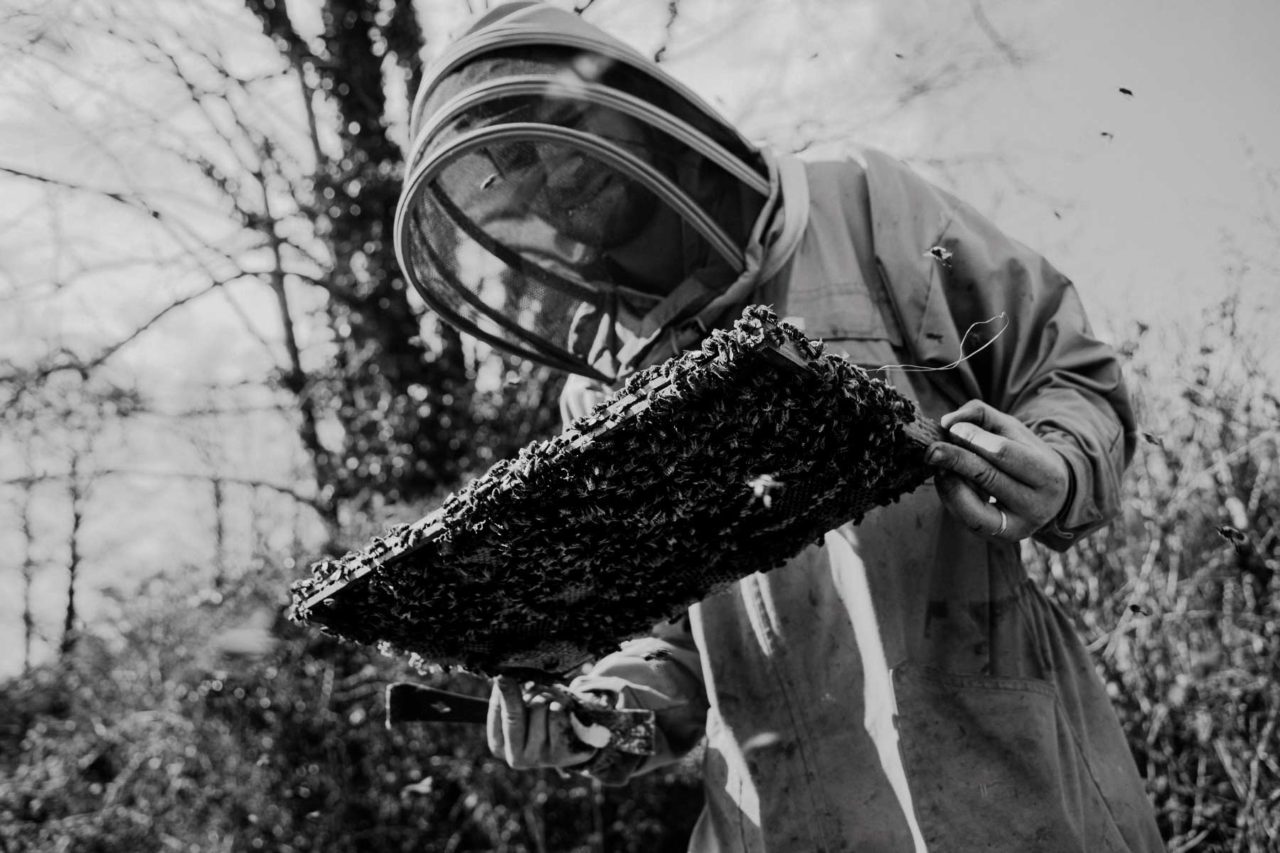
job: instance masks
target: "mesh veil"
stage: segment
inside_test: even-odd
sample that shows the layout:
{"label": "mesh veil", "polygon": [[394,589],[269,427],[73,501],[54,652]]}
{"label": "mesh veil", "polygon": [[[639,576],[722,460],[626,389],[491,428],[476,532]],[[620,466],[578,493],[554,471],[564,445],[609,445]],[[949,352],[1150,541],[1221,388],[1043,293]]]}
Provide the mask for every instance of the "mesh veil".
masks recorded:
{"label": "mesh veil", "polygon": [[462,331],[526,358],[609,382],[615,378],[608,367],[630,339],[649,337],[695,312],[742,273],[744,237],[770,188],[757,153],[712,112],[642,58],[599,34],[594,41],[573,29],[584,25],[567,12],[535,7],[536,14],[555,16],[557,25],[503,22],[471,32],[446,56],[427,79],[414,108],[409,166],[396,220],[396,251],[407,277],[431,308]]}

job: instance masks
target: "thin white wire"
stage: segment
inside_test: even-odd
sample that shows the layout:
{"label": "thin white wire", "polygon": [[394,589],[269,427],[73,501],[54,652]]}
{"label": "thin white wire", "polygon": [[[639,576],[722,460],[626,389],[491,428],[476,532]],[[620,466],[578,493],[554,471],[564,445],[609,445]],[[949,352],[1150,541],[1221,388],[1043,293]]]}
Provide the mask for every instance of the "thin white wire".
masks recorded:
{"label": "thin white wire", "polygon": [[[897,369],[907,373],[921,373],[942,371],[953,369],[976,355],[994,343],[1010,326],[1011,322],[1006,312],[1002,311],[997,315],[988,319],[971,324],[966,330],[960,341],[959,346],[961,357],[948,365],[931,367],[903,364],[886,365],[875,369],[871,372],[886,372]],[[988,325],[1002,320],[1005,322],[994,335],[971,353],[964,354],[964,347],[971,334],[979,327]]]}

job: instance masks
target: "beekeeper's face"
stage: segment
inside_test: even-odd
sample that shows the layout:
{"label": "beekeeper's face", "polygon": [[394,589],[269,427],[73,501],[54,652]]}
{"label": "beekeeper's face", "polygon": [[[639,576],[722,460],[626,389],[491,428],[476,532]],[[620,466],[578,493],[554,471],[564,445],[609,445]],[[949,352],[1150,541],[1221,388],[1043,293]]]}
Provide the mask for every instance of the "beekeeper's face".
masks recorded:
{"label": "beekeeper's face", "polygon": [[[675,305],[737,280],[746,268],[750,227],[774,188],[764,160],[740,134],[657,67],[568,12],[536,4],[508,4],[508,12],[485,17],[455,45],[424,82],[411,114],[411,146],[404,188],[396,217],[396,253],[413,287],[442,319],[478,340],[551,367],[612,381],[624,368],[601,366],[594,342],[620,352],[632,320],[654,341],[690,312]],[[548,31],[534,21],[546,15],[557,21]],[[679,285],[692,277],[700,285],[683,291]],[[625,357],[647,358],[639,348]]]}
{"label": "beekeeper's face", "polygon": [[[623,245],[633,240],[655,214],[655,196],[636,181],[586,151],[567,142],[516,142],[490,148],[490,154],[502,179],[508,184],[513,203],[527,205],[528,212],[540,218],[566,239],[605,250]],[[618,112],[591,105],[551,103],[547,108],[546,122],[578,130],[609,142],[651,165],[654,161],[645,130],[638,121]]]}

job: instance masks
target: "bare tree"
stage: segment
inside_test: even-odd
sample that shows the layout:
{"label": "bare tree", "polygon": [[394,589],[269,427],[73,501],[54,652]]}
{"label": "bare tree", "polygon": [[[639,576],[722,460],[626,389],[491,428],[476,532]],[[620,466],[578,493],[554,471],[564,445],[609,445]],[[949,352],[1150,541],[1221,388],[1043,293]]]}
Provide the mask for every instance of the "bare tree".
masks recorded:
{"label": "bare tree", "polygon": [[[61,485],[63,490],[60,505],[64,514],[65,544],[65,600],[57,653],[64,658],[74,653],[79,635],[80,613],[78,607],[84,568],[83,535],[92,490],[103,474],[98,468],[99,442],[111,423],[130,417],[139,404],[139,398],[127,390],[105,384],[84,382],[77,376],[50,383],[32,383],[10,388],[0,419],[4,429],[0,450],[24,463],[25,473],[0,480],[0,486],[17,489],[23,553],[19,568],[23,586],[24,665],[30,667],[38,628],[32,598],[39,563],[34,557],[38,536],[35,523],[37,487],[43,484]],[[49,505],[47,492],[40,504]]]}
{"label": "bare tree", "polygon": [[70,528],[67,541],[68,545],[66,596],[62,634],[59,646],[59,657],[68,658],[75,650],[78,632],[78,616],[76,604],[81,562],[81,542],[85,500],[85,487],[80,469],[81,457],[79,451],[72,450],[66,479],[68,488],[68,504],[70,511]]}
{"label": "bare tree", "polygon": [[20,567],[23,641],[22,668],[24,673],[28,672],[32,665],[32,649],[36,636],[36,624],[33,606],[33,589],[37,568],[34,547],[35,537],[33,523],[34,484],[28,482],[20,491],[18,514],[19,519],[18,532],[22,541],[22,553]]}
{"label": "bare tree", "polygon": [[[166,280],[170,295],[120,320],[123,332],[70,341],[48,341],[43,349],[9,358],[0,382],[12,383],[64,371],[91,371],[116,362],[123,353],[151,348],[167,327],[192,326],[191,309],[238,316],[245,332],[270,356],[269,369],[246,367],[245,374],[289,397],[299,442],[310,460],[321,512],[332,524],[340,505],[376,491],[396,501],[431,494],[466,470],[469,452],[457,438],[467,427],[470,391],[462,343],[444,329],[427,339],[390,250],[391,223],[399,187],[401,152],[393,140],[394,122],[407,105],[390,101],[385,91],[412,92],[419,75],[423,36],[411,2],[328,0],[310,31],[299,30],[284,3],[256,0],[157,11],[120,0],[102,0],[77,7],[67,23],[46,22],[35,9],[27,12],[30,39],[5,46],[24,86],[15,96],[77,132],[88,155],[111,168],[88,176],[74,164],[28,151],[26,159],[0,157],[0,175],[24,197],[47,199],[47,279],[38,285],[24,269],[22,289],[63,300],[117,269]],[[53,225],[84,229],[67,215],[72,206],[113,222],[121,237],[117,253],[92,251]],[[68,43],[123,58],[128,77],[104,80]]]}

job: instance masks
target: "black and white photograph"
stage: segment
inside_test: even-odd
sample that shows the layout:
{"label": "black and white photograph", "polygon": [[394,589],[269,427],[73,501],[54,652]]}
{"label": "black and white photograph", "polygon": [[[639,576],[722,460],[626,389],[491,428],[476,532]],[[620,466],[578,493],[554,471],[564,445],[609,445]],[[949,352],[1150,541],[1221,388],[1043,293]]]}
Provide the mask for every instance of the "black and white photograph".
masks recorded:
{"label": "black and white photograph", "polygon": [[1280,34],[1280,3],[1257,0],[0,0],[0,853],[1267,853],[1280,850]]}

